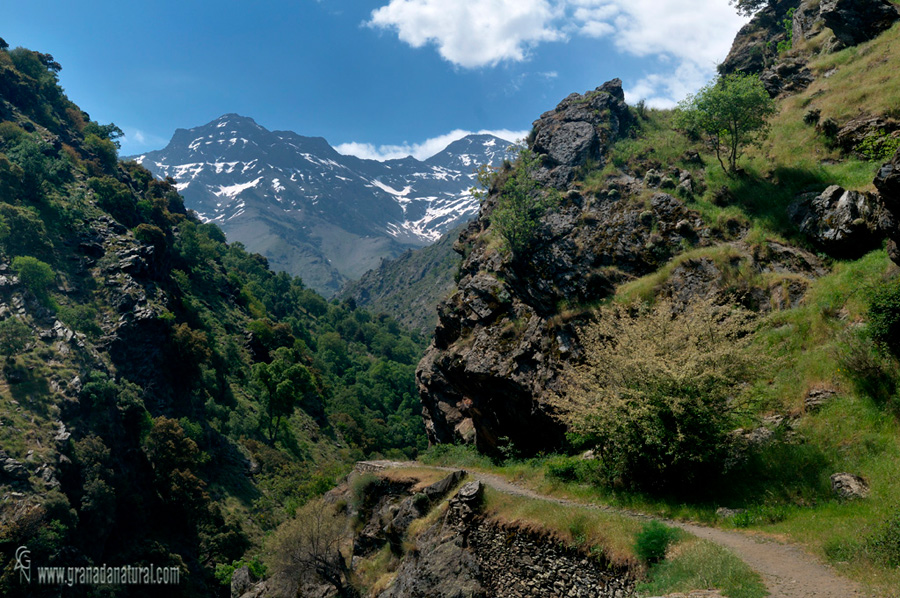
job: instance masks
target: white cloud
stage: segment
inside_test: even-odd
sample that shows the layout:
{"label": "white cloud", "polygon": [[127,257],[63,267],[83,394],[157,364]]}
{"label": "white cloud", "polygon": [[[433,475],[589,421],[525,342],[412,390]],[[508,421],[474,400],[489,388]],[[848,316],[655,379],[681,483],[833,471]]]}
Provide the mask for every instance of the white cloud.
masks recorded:
{"label": "white cloud", "polygon": [[168,141],[163,138],[133,127],[124,126],[122,127],[124,134],[120,139],[121,146],[120,155],[127,155],[136,154],[148,149],[156,149],[164,146]]}
{"label": "white cloud", "polygon": [[[424,160],[431,157],[440,152],[453,142],[473,133],[472,131],[457,129],[446,134],[431,138],[419,143],[412,144],[406,143],[398,145],[386,145],[376,146],[370,143],[350,142],[336,145],[335,149],[341,154],[354,156],[365,159],[384,160],[403,158],[410,155],[420,160]],[[513,131],[505,129],[497,130],[480,130],[476,134],[490,134],[513,143],[524,139],[529,131]]]}
{"label": "white cloud", "polygon": [[563,33],[552,25],[560,10],[547,0],[391,0],[389,4],[372,12],[368,26],[396,31],[398,38],[416,49],[428,44],[434,44],[443,58],[456,65],[468,68],[495,65],[503,61],[520,61],[525,59],[529,48],[537,43],[562,39]]}
{"label": "white cloud", "polygon": [[652,57],[671,64],[671,69],[646,75],[635,84],[626,83],[630,97],[645,98],[657,105],[671,105],[715,75],[715,65],[726,56],[736,32],[746,21],[724,0],[390,0],[388,4],[372,12],[368,26],[395,31],[401,40],[416,48],[433,43],[442,57],[453,64],[466,68],[493,66],[503,61],[522,61],[528,58],[528,51],[542,42],[564,40],[574,35],[609,39],[619,52],[640,57]]}

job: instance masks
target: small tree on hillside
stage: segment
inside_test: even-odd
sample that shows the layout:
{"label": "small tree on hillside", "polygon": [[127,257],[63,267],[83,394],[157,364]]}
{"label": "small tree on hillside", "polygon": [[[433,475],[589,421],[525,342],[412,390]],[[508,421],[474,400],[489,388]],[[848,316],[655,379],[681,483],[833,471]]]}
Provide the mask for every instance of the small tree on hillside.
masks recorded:
{"label": "small tree on hillside", "polygon": [[13,269],[17,272],[21,282],[31,291],[40,302],[46,305],[52,305],[52,301],[48,293],[48,288],[55,279],[55,273],[49,264],[31,256],[18,256],[13,260],[12,265]]}
{"label": "small tree on hillside", "polygon": [[581,330],[586,362],[569,371],[567,393],[557,404],[576,432],[593,445],[599,455],[598,472],[607,483],[647,489],[658,488],[673,490],[689,488],[693,482],[721,471],[729,453],[730,433],[734,428],[734,392],[761,363],[747,348],[753,326],[752,316],[741,309],[719,306],[707,300],[682,308],[669,301],[661,301],[655,306],[634,310],[617,304],[601,310],[597,321]]}
{"label": "small tree on hillside", "polygon": [[312,577],[318,581],[333,586],[340,597],[355,597],[359,594],[350,582],[351,573],[341,549],[347,538],[348,520],[333,507],[320,499],[309,503],[298,509],[294,518],[284,523],[278,528],[269,542],[270,564],[276,583],[282,586],[286,595],[295,595],[302,580]]}
{"label": "small tree on hillside", "polygon": [[297,363],[293,351],[285,346],[275,351],[271,363],[258,363],[253,366],[253,377],[261,389],[260,398],[263,409],[260,419],[260,426],[264,428],[269,442],[274,443],[282,420],[291,416],[298,403],[315,392],[315,383],[308,369],[301,364]]}
{"label": "small tree on hillside", "polygon": [[718,161],[725,171],[732,174],[737,171],[737,161],[747,146],[759,140],[767,130],[767,118],[776,112],[775,104],[759,79],[754,75],[734,74],[719,77],[700,89],[697,94],[688,97],[679,104],[677,122],[681,128],[706,135],[714,147]]}
{"label": "small tree on hillside", "polygon": [[495,227],[504,240],[507,247],[514,256],[519,257],[531,246],[540,223],[540,218],[552,204],[552,197],[541,190],[541,184],[532,177],[540,164],[540,158],[530,150],[524,148],[499,187],[499,195],[496,207],[490,215],[491,226]]}

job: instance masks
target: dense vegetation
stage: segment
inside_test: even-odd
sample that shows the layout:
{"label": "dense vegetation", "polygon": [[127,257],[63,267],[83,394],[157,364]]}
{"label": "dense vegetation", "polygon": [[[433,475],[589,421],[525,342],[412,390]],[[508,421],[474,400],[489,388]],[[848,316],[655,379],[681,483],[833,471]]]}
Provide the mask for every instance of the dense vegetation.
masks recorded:
{"label": "dense vegetation", "polygon": [[[179,566],[182,583],[170,595],[211,595],[227,591],[214,576],[216,567],[252,555],[263,537],[311,497],[328,490],[353,460],[372,455],[412,457],[425,446],[413,374],[424,340],[403,330],[394,320],[355,308],[354,302],[329,303],[291,276],[269,270],[265,259],[227,242],[219,229],[187,212],[171,181],[156,180],[138,164],[117,162],[116,125],[99,125],[67,99],[56,78],[61,67],[49,55],[18,48],[0,51],[0,320],[4,354],[0,445],[5,457],[24,465],[25,474],[0,478],[4,490],[21,492],[22,500],[4,501],[0,509],[0,551],[4,555],[0,594],[21,591],[12,556],[18,546],[27,544],[34,564],[154,564]],[[107,597],[125,588],[91,589]]]}

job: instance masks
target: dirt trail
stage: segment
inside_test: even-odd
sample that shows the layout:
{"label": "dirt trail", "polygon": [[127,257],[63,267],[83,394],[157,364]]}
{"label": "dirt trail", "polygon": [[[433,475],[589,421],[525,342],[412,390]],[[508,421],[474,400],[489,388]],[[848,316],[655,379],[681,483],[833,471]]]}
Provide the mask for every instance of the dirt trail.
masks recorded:
{"label": "dirt trail", "polygon": [[[676,526],[696,536],[729,548],[763,577],[764,582],[772,598],[863,598],[868,596],[858,584],[838,575],[829,567],[795,545],[781,543],[772,539],[688,523],[661,519],[628,510],[547,496],[517,485],[495,474],[467,471],[470,476],[501,492],[565,505],[591,508],[643,519],[658,519],[670,525]],[[409,462],[379,461],[359,462],[360,468],[373,470],[396,467],[423,467],[453,472],[456,468],[430,466]]]}

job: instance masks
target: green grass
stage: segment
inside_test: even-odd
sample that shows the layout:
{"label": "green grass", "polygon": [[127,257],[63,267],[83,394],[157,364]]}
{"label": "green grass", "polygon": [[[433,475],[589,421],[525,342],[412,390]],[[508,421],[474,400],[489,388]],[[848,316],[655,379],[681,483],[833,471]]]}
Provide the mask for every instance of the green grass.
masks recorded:
{"label": "green grass", "polygon": [[730,551],[720,546],[704,540],[691,539],[677,545],[671,549],[668,558],[650,569],[647,582],[639,584],[636,589],[639,596],[661,595],[676,592],[685,592],[698,589],[720,589],[725,596],[732,598],[761,598],[768,595],[760,577]]}

